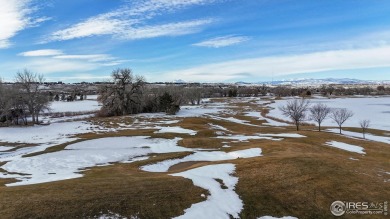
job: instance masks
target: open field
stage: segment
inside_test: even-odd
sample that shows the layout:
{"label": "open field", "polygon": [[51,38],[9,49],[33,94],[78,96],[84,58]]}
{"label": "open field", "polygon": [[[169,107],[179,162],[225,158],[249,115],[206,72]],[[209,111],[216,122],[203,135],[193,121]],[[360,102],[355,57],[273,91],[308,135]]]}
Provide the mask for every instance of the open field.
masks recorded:
{"label": "open field", "polygon": [[[58,121],[46,126],[15,128],[0,128],[0,218],[106,218],[170,218],[174,217],[189,218],[258,218],[263,216],[307,218],[331,218],[330,205],[335,200],[361,202],[379,202],[390,201],[390,137],[387,129],[375,129],[369,129],[368,133],[379,138],[365,140],[356,135],[360,130],[355,127],[345,127],[346,136],[331,132],[318,132],[314,126],[306,125],[298,133],[294,127],[282,121],[268,117],[270,99],[250,98],[220,98],[201,105],[184,107],[175,117],[162,114],[143,114],[132,116],[104,118],[84,118],[74,121]],[[384,218],[380,215],[344,215],[343,218]],[[323,128],[330,130],[332,123]]]}

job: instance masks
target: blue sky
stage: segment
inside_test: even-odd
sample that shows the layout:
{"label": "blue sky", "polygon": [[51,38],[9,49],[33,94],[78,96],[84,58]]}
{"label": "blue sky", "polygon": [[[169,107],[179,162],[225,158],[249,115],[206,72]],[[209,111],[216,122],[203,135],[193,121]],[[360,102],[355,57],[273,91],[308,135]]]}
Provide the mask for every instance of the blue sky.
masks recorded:
{"label": "blue sky", "polygon": [[135,74],[142,75],[150,82],[182,80],[195,82],[230,82],[241,81],[252,82],[299,78],[351,78],[375,80],[390,80],[390,1],[374,0],[188,0],[72,0],[68,1],[54,0],[41,1],[35,0],[0,0],[0,77],[7,81],[12,81],[16,72],[26,69],[45,75],[46,81],[62,81],[69,82],[106,80],[113,69],[127,67],[133,69]]}

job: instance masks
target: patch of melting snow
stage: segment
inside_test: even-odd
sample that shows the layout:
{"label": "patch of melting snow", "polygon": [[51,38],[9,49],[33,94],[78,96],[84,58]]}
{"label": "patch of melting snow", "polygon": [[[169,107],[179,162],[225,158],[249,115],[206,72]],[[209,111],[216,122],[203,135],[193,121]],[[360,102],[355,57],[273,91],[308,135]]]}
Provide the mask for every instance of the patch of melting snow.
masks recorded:
{"label": "patch of melting snow", "polygon": [[209,107],[206,105],[199,105],[197,106],[185,106],[181,107],[180,111],[175,115],[167,115],[164,113],[144,113],[136,115],[135,117],[154,118],[176,118],[195,117],[201,117],[207,115],[213,114],[217,114],[226,110],[224,105],[220,107],[214,106]]}
{"label": "patch of melting snow", "polygon": [[351,160],[357,161],[360,160],[352,157],[348,158]]}
{"label": "patch of melting snow", "polygon": [[[228,219],[232,217],[235,218],[239,218],[239,214],[243,208],[243,203],[238,194],[234,192],[235,187],[238,182],[238,177],[233,176],[235,169],[235,165],[231,164],[217,164],[215,165],[209,165],[189,170],[181,173],[171,174],[173,176],[180,176],[192,180],[195,186],[198,186],[209,191],[210,194],[205,201],[196,204],[192,204],[190,208],[184,210],[185,214],[177,217],[175,217],[176,219],[210,218]],[[222,180],[223,186],[217,180],[217,179]]]}
{"label": "patch of melting snow", "polygon": [[150,172],[167,172],[171,166],[181,163],[185,162],[196,161],[220,161],[236,159],[241,158],[250,158],[255,157],[262,156],[262,150],[259,148],[253,148],[249,149],[241,150],[229,152],[217,151],[207,151],[209,152],[201,151],[197,151],[192,154],[180,159],[175,159],[165,160],[157,163],[144,166],[141,167],[142,170]]}
{"label": "patch of melting snow", "polygon": [[8,172],[24,174],[31,174],[27,176],[21,175],[14,177],[21,181],[15,183],[7,184],[7,186],[26,185],[82,177],[81,170],[98,165],[108,165],[114,162],[133,162],[142,159],[141,157],[151,153],[167,153],[174,152],[193,151],[190,149],[178,146],[177,143],[182,138],[167,139],[150,138],[146,136],[137,136],[133,137],[113,137],[89,140],[76,143],[67,146],[64,150],[56,152],[43,154],[31,157],[25,157],[9,161],[1,167]]}
{"label": "patch of melting snow", "polygon": [[215,138],[226,139],[237,140],[237,142],[242,142],[250,140],[254,140],[263,139],[269,140],[280,141],[284,139],[282,138],[298,138],[307,137],[302,135],[294,133],[280,133],[278,134],[259,134],[250,136],[242,135],[234,135],[222,136],[218,136]]}
{"label": "patch of melting snow", "polygon": [[16,147],[11,146],[0,146],[0,152],[11,150],[12,149]]}
{"label": "patch of melting snow", "polygon": [[[108,211],[108,213],[104,214],[101,212],[101,215],[97,216],[93,217],[95,218],[100,219],[127,219],[129,218],[125,217],[117,213],[111,212],[113,211]],[[137,216],[132,216],[128,219],[138,219],[140,218]]]}
{"label": "patch of melting snow", "polygon": [[221,136],[227,134],[225,132],[221,131],[216,131],[215,134]]}
{"label": "patch of melting snow", "polygon": [[[390,144],[390,137],[387,137],[375,135],[368,133],[365,134],[365,139],[368,140],[380,142],[388,144]],[[342,135],[344,135],[353,138],[357,138],[363,140],[362,137],[362,133],[349,131],[342,131]],[[327,129],[326,131],[338,134],[339,133],[339,129]]]}
{"label": "patch of melting snow", "polygon": [[291,125],[287,123],[281,122],[268,118],[263,118],[268,122],[266,123],[262,123],[263,125],[272,126],[291,126]]}
{"label": "patch of melting snow", "polygon": [[[47,147],[44,145],[43,146],[39,146],[25,147],[20,148],[16,150],[7,152],[7,151],[0,153],[0,161],[8,161],[20,158],[21,156],[32,153],[42,150],[43,150]],[[51,145],[47,145],[48,148]]]}
{"label": "patch of melting snow", "polygon": [[260,136],[264,136],[279,137],[294,138],[303,138],[307,136],[305,136],[300,134],[292,133],[279,133],[277,134],[259,134]]}
{"label": "patch of melting snow", "polygon": [[244,112],[244,114],[245,116],[258,118],[260,120],[266,119],[262,116],[261,117],[261,113],[257,111],[250,111],[248,112]]}
{"label": "patch of melting snow", "polygon": [[0,154],[0,161],[6,161],[18,159],[22,156],[28,154],[42,151],[50,147],[65,143],[71,142],[79,139],[73,136],[79,134],[104,131],[107,131],[107,129],[94,125],[88,122],[76,121],[69,122],[53,123],[49,125],[41,126],[43,125],[38,125],[26,127],[12,127],[0,128],[0,142],[25,143],[31,144],[35,144],[38,146],[20,148],[14,151],[6,152]]}
{"label": "patch of melting snow", "polygon": [[57,117],[44,117],[39,119],[45,124],[57,123],[62,122],[69,122],[77,120],[81,120],[88,119],[96,116],[94,115],[96,114],[82,114],[84,115],[69,116]]}
{"label": "patch of melting snow", "polygon": [[91,123],[78,121],[73,122],[53,123],[54,124],[42,126],[38,125],[27,127],[9,127],[0,129],[0,142],[28,143],[33,144],[46,144],[49,142],[54,142],[58,144],[68,142],[68,140],[64,139],[65,136],[90,132],[95,127]]}
{"label": "patch of melting snow", "polygon": [[256,218],[259,219],[298,219],[298,218],[290,216],[277,217],[269,216],[264,216]]}
{"label": "patch of melting snow", "polygon": [[[273,103],[273,101],[267,100],[260,100],[256,102],[256,104],[263,105],[265,105]],[[269,97],[269,99],[274,99],[274,97]]]}
{"label": "patch of melting snow", "polygon": [[337,148],[344,150],[361,154],[367,154],[364,152],[364,148],[359,146],[349,144],[335,141],[330,141],[325,143],[326,145]]}
{"label": "patch of melting snow", "polygon": [[154,127],[160,130],[153,132],[156,133],[179,133],[183,134],[196,135],[197,133],[198,132],[193,130],[182,128],[178,126],[170,127],[156,126]]}
{"label": "patch of melting snow", "polygon": [[238,119],[233,117],[226,117],[228,118],[224,117],[212,116],[210,115],[209,117],[213,119],[220,120],[228,121],[231,122],[244,125],[258,127],[263,127],[261,126],[252,124],[251,125],[249,121],[243,120]]}
{"label": "patch of melting snow", "polygon": [[214,138],[225,139],[236,140],[238,140],[233,142],[247,142],[249,140],[255,140],[262,139],[278,141],[282,140],[282,138],[276,138],[264,136],[260,136],[254,135],[250,136],[240,135],[233,135],[229,136],[218,136]]}
{"label": "patch of melting snow", "polygon": [[226,128],[222,126],[211,123],[208,123],[209,126],[213,129],[225,131],[229,132],[230,131]]}

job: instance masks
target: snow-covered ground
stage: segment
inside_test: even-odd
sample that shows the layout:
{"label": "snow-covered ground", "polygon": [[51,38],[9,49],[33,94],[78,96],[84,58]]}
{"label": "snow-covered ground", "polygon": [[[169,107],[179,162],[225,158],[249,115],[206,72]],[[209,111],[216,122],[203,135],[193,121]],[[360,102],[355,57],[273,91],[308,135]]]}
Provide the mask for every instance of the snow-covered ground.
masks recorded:
{"label": "snow-covered ground", "polygon": [[[345,122],[343,126],[348,127],[360,127],[359,121],[367,119],[371,120],[371,124],[370,128],[372,128],[390,131],[390,97],[366,97],[362,98],[344,98],[322,99],[316,99],[310,100],[311,104],[322,103],[327,105],[332,108],[346,108],[354,112],[354,116]],[[289,99],[284,99],[282,100],[275,100],[275,103],[268,105],[273,108],[269,113],[268,116],[279,118],[284,120],[288,120],[282,113],[279,109],[279,107],[285,105]],[[327,119],[323,122],[322,126],[337,126],[331,119]]]}
{"label": "snow-covered ground", "polygon": [[182,106],[179,112],[175,115],[166,115],[166,113],[144,113],[136,115],[135,117],[156,118],[177,118],[196,117],[200,117],[213,114],[218,114],[228,110],[226,108],[223,104],[219,105],[214,105],[208,104],[210,105],[204,105],[186,106]]}
{"label": "snow-covered ground", "polygon": [[250,123],[250,122],[246,120],[242,120],[232,117],[222,117],[211,115],[209,115],[207,116],[213,119],[222,121],[226,121],[239,124],[244,125],[257,127],[261,127],[262,126],[251,124]]}
{"label": "snow-covered ground", "polygon": [[[101,165],[106,165],[113,162],[128,162],[151,153],[164,153],[190,151],[192,150],[176,145],[180,138],[170,139],[166,139],[150,138],[146,136],[138,136],[134,137],[117,137],[94,139],[68,145],[64,150],[31,157],[24,157],[10,161],[1,167],[6,171],[29,175],[19,175],[15,174],[12,176],[17,178],[20,182],[8,184],[8,186],[24,185],[55,181],[80,177],[83,175],[79,172],[86,168]],[[0,178],[6,178],[11,176],[4,175],[4,173],[0,173]]]}
{"label": "snow-covered ground", "polygon": [[92,130],[97,127],[87,122],[77,121],[73,122],[69,122],[53,123],[49,125],[41,126],[40,125],[24,127],[8,127],[0,128],[0,142],[20,143],[33,144],[37,144],[38,146],[20,148],[20,149],[10,152],[4,152],[0,153],[0,161],[5,161],[19,158],[20,156],[31,153],[42,151],[49,147],[73,141],[78,138],[73,137],[74,135],[92,132]]}
{"label": "snow-covered ground", "polygon": [[92,100],[86,99],[88,100],[78,101],[73,101],[69,102],[61,101],[55,101],[51,102],[50,107],[50,112],[54,113],[69,112],[85,112],[98,111],[101,107],[97,101],[98,100]]}
{"label": "snow-covered ground", "polygon": [[0,146],[0,152],[10,150],[14,148],[15,147],[9,146]]}
{"label": "snow-covered ground", "polygon": [[173,159],[167,160],[153,164],[148,165],[141,167],[142,170],[152,172],[167,172],[171,166],[179,163],[193,161],[217,161],[230,160],[240,158],[248,158],[261,156],[262,149],[258,148],[251,148],[253,149],[248,149],[229,152],[228,153],[221,151],[213,151],[209,152],[205,151],[197,151],[193,154],[192,154],[180,159]]}
{"label": "snow-covered ground", "polygon": [[260,134],[248,136],[246,135],[235,135],[219,136],[215,138],[225,139],[236,140],[242,142],[242,141],[255,140],[263,139],[270,140],[279,141],[284,139],[282,138],[298,138],[307,137],[302,135],[294,133],[281,133],[277,134]]}
{"label": "snow-covered ground", "polygon": [[330,141],[325,143],[326,145],[337,148],[344,150],[361,154],[366,154],[363,147],[349,144],[336,141]]}
{"label": "snow-covered ground", "polygon": [[211,128],[214,129],[224,131],[230,132],[228,129],[222,126],[210,123],[207,124],[210,125]]}
{"label": "snow-covered ground", "polygon": [[277,217],[269,216],[264,216],[256,218],[259,219],[298,219],[298,218],[290,216]]}
{"label": "snow-covered ground", "polygon": [[83,133],[89,132],[93,125],[87,122],[79,121],[75,121],[73,122],[69,122],[53,123],[49,125],[22,126],[16,127],[8,127],[0,128],[0,142],[25,143],[36,144],[40,144],[52,142],[58,143],[58,144],[66,142],[63,138],[68,135]]}
{"label": "snow-covered ground", "polygon": [[[139,129],[155,129],[155,133],[176,133],[192,135],[196,135],[197,131],[183,128],[177,125],[168,126],[180,122],[181,118],[192,117],[203,117],[251,126],[262,127],[250,123],[250,121],[234,118],[235,113],[224,103],[214,103],[201,106],[187,106],[182,108],[177,115],[166,115],[162,113],[154,113],[128,116],[135,121],[130,124],[126,120],[111,122],[110,126],[116,124],[118,128],[106,127],[82,121],[67,121],[63,119],[52,119],[50,125],[44,126],[0,128],[0,142],[37,144],[39,146],[24,147],[13,150],[15,146],[0,145],[0,161],[8,161],[1,168],[8,172],[0,172],[0,178],[17,178],[19,182],[8,184],[8,186],[25,185],[82,177],[85,169],[117,162],[129,163],[148,158],[148,154],[155,153],[193,152],[183,158],[167,160],[141,167],[143,171],[160,172],[167,172],[171,166],[184,162],[197,161],[221,161],[262,156],[262,149],[254,148],[227,152],[221,151],[204,151],[207,149],[193,149],[182,147],[177,144],[181,138],[170,139],[152,138],[147,136],[127,137],[113,137],[88,140],[68,145],[65,150],[28,157],[21,156],[40,151],[59,144],[68,143],[77,139],[74,135],[93,132],[115,132],[120,130]],[[219,164],[200,167],[172,175],[186,178],[192,180],[195,185],[208,190],[210,194],[203,202],[197,203],[185,210],[185,214],[176,218],[238,218],[244,204],[234,190],[239,178],[233,176],[236,167],[232,164]],[[373,127],[390,127],[389,119],[385,116],[390,113],[387,108],[389,104],[384,104],[380,101],[388,101],[390,98],[357,98],[352,101],[344,99],[317,99],[312,102],[330,101],[330,107],[348,107],[355,112],[355,116],[347,126],[355,126],[354,119],[361,115],[379,114],[372,117],[367,117],[356,119],[371,119]],[[244,135],[239,133],[234,134],[223,126],[208,123],[210,128],[218,131],[218,139],[225,139],[223,148],[230,147],[228,143],[260,139],[280,141],[284,138],[302,138],[306,136],[294,133],[261,134]],[[99,108],[95,99],[75,102],[55,102],[55,112],[73,112],[92,111]],[[365,154],[363,147],[335,141],[329,141],[325,145],[361,154]],[[259,112],[247,111],[245,115],[267,121],[270,125],[283,126],[289,124],[277,122],[271,119],[262,117]],[[366,134],[368,140],[384,142],[390,144],[390,137],[378,136]],[[269,115],[280,118],[285,118],[278,113],[277,105],[283,105],[286,100],[282,100],[270,105],[276,108]],[[235,102],[247,102],[256,98],[235,98],[228,101]],[[359,107],[353,106],[353,101],[362,104],[360,108],[366,106],[368,112],[358,112]],[[362,138],[361,133],[343,131],[344,135]],[[276,217],[262,215],[261,219],[272,219]],[[327,131],[338,133],[338,129],[331,129]],[[290,216],[286,216],[282,219],[297,219]],[[265,104],[261,100],[257,104]],[[74,117],[82,119],[86,116]]]}
{"label": "snow-covered ground", "polygon": [[[192,180],[195,185],[208,190],[210,194],[205,201],[196,204],[192,204],[190,208],[184,210],[185,214],[175,218],[178,219],[208,218],[229,219],[230,217],[239,218],[239,214],[243,208],[243,203],[238,194],[234,192],[235,187],[238,182],[238,178],[232,175],[235,170],[235,166],[232,164],[217,164],[215,165],[210,165],[192,169],[181,173],[171,174],[174,176],[180,176]],[[217,179],[222,180],[222,183],[218,182]]]}
{"label": "snow-covered ground", "polygon": [[248,111],[247,113],[246,111],[244,115],[250,117],[254,117],[258,119],[259,120],[266,120],[266,123],[262,123],[263,125],[274,126],[288,126],[291,124],[276,121],[272,119],[263,117],[260,113],[261,112],[253,111]]}
{"label": "snow-covered ground", "polygon": [[156,126],[155,128],[158,128],[159,130],[153,133],[178,133],[183,134],[196,135],[197,131],[192,130],[188,129],[185,129],[178,126],[171,127],[167,126],[169,127]]}
{"label": "snow-covered ground", "polygon": [[[390,135],[389,137],[373,135],[373,134],[366,133],[365,135],[365,139],[367,140],[380,142],[388,144],[390,144]],[[346,131],[342,131],[342,134],[349,137],[353,138],[357,138],[361,139],[363,136],[363,134],[358,132]],[[339,133],[339,129],[328,129],[325,131],[328,131],[334,133]]]}

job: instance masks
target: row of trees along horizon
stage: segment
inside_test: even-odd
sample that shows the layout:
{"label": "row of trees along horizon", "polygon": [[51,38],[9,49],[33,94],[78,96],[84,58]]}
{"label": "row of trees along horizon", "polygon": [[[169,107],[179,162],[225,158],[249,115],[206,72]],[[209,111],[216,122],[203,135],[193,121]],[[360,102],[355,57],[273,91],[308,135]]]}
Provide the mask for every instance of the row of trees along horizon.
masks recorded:
{"label": "row of trees along horizon", "polygon": [[[220,87],[199,87],[169,86],[146,86],[146,80],[141,76],[135,76],[130,68],[126,68],[113,70],[112,75],[112,80],[108,83],[99,85],[98,92],[98,101],[103,104],[97,115],[103,117],[124,115],[141,113],[164,112],[168,114],[175,114],[179,111],[182,104],[186,104],[199,105],[202,98],[215,97],[213,96],[226,97],[234,97],[241,96],[245,97],[262,96],[272,93],[277,97],[302,95],[300,96],[310,96],[313,91],[303,88],[294,88],[282,86],[272,88],[265,85],[257,87],[234,87],[227,89]],[[80,90],[76,90],[67,96],[64,93],[60,94],[46,93],[40,92],[39,86],[44,83],[44,76],[25,70],[16,74],[15,79],[15,83],[11,86],[3,86],[0,78],[0,122],[3,123],[18,125],[20,124],[27,125],[30,117],[32,124],[39,124],[39,114],[49,110],[50,101],[69,101],[86,99],[86,94]],[[280,108],[284,115],[292,120],[298,131],[300,125],[308,118],[317,123],[321,132],[321,124],[324,119],[329,117],[338,124],[341,134],[341,127],[347,119],[353,116],[353,113],[345,109],[338,109],[332,110],[324,104],[319,104],[309,107],[310,102],[305,99],[289,101],[285,106]],[[341,92],[331,86],[324,85],[315,91],[324,95],[333,95]],[[364,87],[359,89],[354,87],[353,91],[357,90],[361,93],[368,93],[373,91],[373,88]],[[360,122],[364,132],[369,127],[369,120],[364,120]],[[377,89],[383,93],[389,89],[379,85]]]}
{"label": "row of trees along horizon", "polygon": [[[112,72],[112,79],[111,83],[99,85],[98,90],[98,100],[102,105],[101,109],[97,112],[96,116],[116,116],[141,113],[160,112],[164,112],[168,114],[176,114],[180,109],[180,105],[187,103],[199,105],[204,94],[203,89],[199,87],[191,87],[185,88],[181,86],[147,86],[144,78],[140,76],[135,76],[131,69],[125,68],[123,69],[117,69]],[[86,94],[79,90],[67,95],[42,92],[40,88],[44,81],[43,75],[36,74],[28,70],[25,70],[16,74],[14,83],[10,86],[4,86],[0,78],[0,123],[8,125],[19,125],[40,124],[39,115],[50,110],[50,101],[67,101],[82,100],[86,99]]]}

